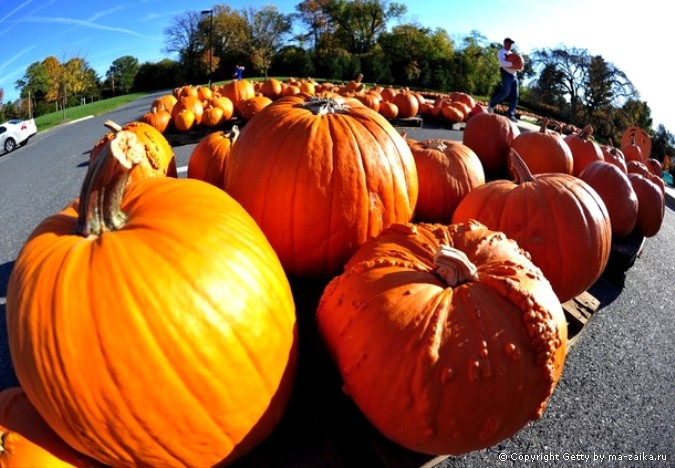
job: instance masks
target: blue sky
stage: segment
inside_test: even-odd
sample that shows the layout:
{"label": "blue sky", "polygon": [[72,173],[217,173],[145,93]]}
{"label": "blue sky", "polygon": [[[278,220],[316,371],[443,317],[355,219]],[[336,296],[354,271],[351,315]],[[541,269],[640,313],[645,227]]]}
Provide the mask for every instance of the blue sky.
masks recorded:
{"label": "blue sky", "polygon": [[[657,0],[644,0],[638,3],[621,1],[587,0],[546,1],[539,0],[398,0],[409,8],[405,19],[430,28],[443,28],[457,41],[473,31],[478,31],[490,41],[500,42],[506,35],[513,38],[519,51],[527,53],[537,48],[563,46],[586,49],[592,54],[601,55],[627,74],[651,109],[655,125],[662,124],[675,134],[675,110],[670,101],[672,52],[663,53],[671,45],[674,22]],[[102,78],[114,59],[130,54],[142,61],[156,62],[168,56],[162,52],[165,40],[164,30],[176,16],[188,10],[197,11],[210,9],[219,2],[208,0],[121,0],[117,3],[90,0],[86,2],[67,0],[0,0],[0,88],[4,89],[6,101],[16,99],[15,80],[22,78],[28,66],[49,56],[65,61],[75,56],[85,58]],[[223,3],[236,10],[248,7],[260,8],[268,4],[276,5],[282,13],[292,13],[300,0],[232,0]]]}

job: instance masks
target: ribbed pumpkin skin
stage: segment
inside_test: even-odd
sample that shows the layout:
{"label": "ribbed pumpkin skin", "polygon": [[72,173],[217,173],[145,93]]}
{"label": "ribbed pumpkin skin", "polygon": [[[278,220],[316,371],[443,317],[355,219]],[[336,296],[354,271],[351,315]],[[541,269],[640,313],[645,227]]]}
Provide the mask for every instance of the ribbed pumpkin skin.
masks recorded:
{"label": "ribbed pumpkin skin", "polygon": [[111,466],[211,466],[221,461],[236,459],[268,435],[280,418],[291,391],[296,359],[296,332],[295,309],[290,287],[275,253],[249,215],[229,195],[207,183],[189,179],[153,178],[130,184],[121,203],[128,218],[123,228],[87,238],[75,234],[77,218],[72,206],[44,220],[30,236],[18,256],[11,275],[7,295],[8,342],[18,381],[46,421],[73,448]]}
{"label": "ribbed pumpkin skin", "polygon": [[75,451],[54,433],[30,402],[25,393],[20,387],[9,387],[0,392],[0,432],[2,436],[0,440],[0,466],[9,468],[16,467],[37,468],[44,467],[55,468],[78,467],[98,467],[98,463]]}
{"label": "ribbed pumpkin skin", "polygon": [[474,151],[479,157],[489,180],[493,176],[500,176],[506,173],[510,148],[514,139],[521,133],[517,125],[506,118],[497,114],[481,113],[474,116],[467,121],[463,134],[463,143]]}
{"label": "ribbed pumpkin skin", "polygon": [[224,189],[245,208],[257,222],[278,254],[287,273],[294,276],[330,276],[339,273],[351,254],[364,242],[392,223],[410,221],[417,201],[418,183],[414,158],[405,140],[392,125],[376,112],[360,104],[347,107],[345,111],[320,115],[304,105],[313,101],[299,96],[289,96],[277,100],[265,108],[243,128],[236,143],[231,150]]}
{"label": "ribbed pumpkin skin", "polygon": [[532,260],[544,273],[552,285],[561,302],[566,302],[588,289],[601,275],[608,261],[611,248],[611,224],[608,212],[601,198],[587,183],[569,174],[549,173],[533,176],[533,180],[517,181],[495,180],[473,190],[463,198],[457,207],[453,216],[453,223],[476,219],[491,229],[503,232],[531,254]]}
{"label": "ribbed pumpkin skin", "polygon": [[610,218],[612,229],[612,237],[617,239],[628,236],[633,230],[637,222],[638,210],[638,200],[626,173],[614,164],[603,160],[590,163],[581,173],[579,177],[596,191],[605,204]]}
{"label": "ribbed pumpkin skin", "polygon": [[418,197],[414,217],[416,221],[443,223],[448,224],[457,205],[464,196],[474,188],[485,183],[485,174],[481,163],[476,154],[466,145],[454,141],[438,139],[432,139],[421,141],[408,140],[415,160],[418,177]]}
{"label": "ribbed pumpkin skin", "polygon": [[636,225],[636,230],[645,237],[652,237],[656,235],[660,229],[665,215],[665,198],[664,193],[660,187],[647,176],[636,173],[629,172],[628,177],[637,196],[638,200],[638,213]]}
{"label": "ribbed pumpkin skin", "polygon": [[[366,244],[351,258],[344,271],[326,287],[317,310],[318,328],[343,379],[343,389],[381,433],[402,446],[423,453],[457,455],[491,446],[511,436],[542,414],[563,369],[567,336],[567,326],[562,308],[548,281],[520,248],[501,233],[492,232],[474,221],[461,225],[394,225]],[[462,251],[477,268],[477,279],[451,286],[437,274],[433,256],[441,242]]]}

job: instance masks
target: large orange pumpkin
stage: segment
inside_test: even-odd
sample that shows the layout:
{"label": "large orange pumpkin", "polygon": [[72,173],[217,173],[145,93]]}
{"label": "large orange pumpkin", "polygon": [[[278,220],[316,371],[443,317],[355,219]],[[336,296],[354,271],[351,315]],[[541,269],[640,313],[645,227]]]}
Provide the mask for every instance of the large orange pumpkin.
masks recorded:
{"label": "large orange pumpkin", "polygon": [[138,121],[132,121],[121,126],[112,121],[106,121],[105,125],[110,131],[95,144],[90,153],[89,164],[92,165],[104,148],[115,136],[120,130],[133,131],[145,148],[146,158],[139,164],[135,165],[130,180],[137,180],[150,177],[177,177],[177,169],[175,155],[171,146],[165,136],[157,129],[151,125]]}
{"label": "large orange pumpkin", "polygon": [[245,207],[263,230],[278,254],[287,273],[296,276],[333,275],[340,272],[344,264],[359,245],[392,223],[411,221],[418,194],[417,173],[413,156],[405,140],[392,125],[376,112],[361,104],[347,106],[334,99],[308,98],[299,95],[281,98],[267,106],[246,124],[232,148],[226,174],[225,190]]}
{"label": "large orange pumpkin", "polygon": [[343,379],[343,389],[380,432],[397,443],[414,451],[432,454],[460,454],[488,447],[515,434],[530,421],[541,416],[561,374],[566,350],[567,328],[562,307],[546,278],[524,251],[502,233],[490,231],[475,221],[447,226],[439,224],[396,224],[362,246],[349,261],[344,272],[329,283],[321,297],[316,316],[319,329]]}
{"label": "large orange pumpkin", "polygon": [[481,161],[488,179],[506,175],[509,152],[513,141],[521,132],[517,125],[505,117],[497,114],[479,113],[467,121],[463,134],[463,143],[474,151]]}
{"label": "large orange pumpkin", "polygon": [[467,146],[458,142],[440,139],[431,139],[420,141],[408,139],[415,160],[418,177],[418,197],[414,220],[419,221],[441,223],[449,223],[456,206],[465,195],[474,188],[485,183],[485,174],[481,163],[476,154]]}
{"label": "large orange pumpkin", "polygon": [[291,392],[297,356],[295,307],[289,283],[274,251],[252,218],[227,193],[200,180],[150,177],[127,185],[129,168],[144,158],[144,150],[133,133],[121,130],[107,146],[85,178],[76,214],[73,206],[44,220],[31,234],[18,255],[8,284],[6,308],[10,353],[18,381],[43,418],[64,441],[77,450],[109,466],[211,466],[236,459],[269,435],[282,415]]}
{"label": "large orange pumpkin", "polygon": [[0,392],[0,466],[5,467],[47,468],[88,467],[98,466],[98,463],[75,451],[62,440],[47,424],[28,399],[24,391],[19,387],[9,387]]}
{"label": "large orange pumpkin", "polygon": [[496,180],[476,188],[467,194],[458,205],[453,216],[453,222],[461,222],[474,218],[491,229],[503,232],[531,254],[532,259],[550,281],[561,302],[565,302],[584,292],[600,277],[608,262],[611,248],[611,223],[607,209],[596,191],[578,177],[561,173],[548,173],[535,176],[531,174],[520,157],[514,151],[511,157],[514,180]]}
{"label": "large orange pumpkin", "polygon": [[220,94],[230,99],[235,107],[235,110],[239,102],[251,98],[255,96],[255,90],[251,81],[243,79],[229,82],[221,86],[220,90]]}
{"label": "large orange pumpkin", "polygon": [[228,161],[231,149],[239,134],[238,126],[234,126],[230,132],[220,131],[213,132],[201,139],[194,148],[189,158],[187,170],[187,177],[202,180],[222,189],[224,185],[227,161]]}

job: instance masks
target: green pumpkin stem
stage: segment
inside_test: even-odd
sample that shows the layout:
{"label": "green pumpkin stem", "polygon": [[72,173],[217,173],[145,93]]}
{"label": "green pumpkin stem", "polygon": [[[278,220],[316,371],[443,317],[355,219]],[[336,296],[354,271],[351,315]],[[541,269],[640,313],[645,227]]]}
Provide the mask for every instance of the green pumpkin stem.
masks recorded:
{"label": "green pumpkin stem", "polygon": [[133,132],[118,129],[113,139],[106,143],[101,152],[90,166],[83,182],[80,195],[77,228],[77,233],[85,237],[92,235],[98,236],[105,232],[117,230],[123,226],[127,217],[121,209],[121,202],[132,168],[141,162],[145,156],[145,149]]}
{"label": "green pumpkin stem", "polygon": [[457,286],[459,284],[472,280],[477,280],[477,268],[468,258],[464,252],[446,245],[442,244],[438,246],[434,261],[436,268],[435,273],[439,276],[451,287]]}

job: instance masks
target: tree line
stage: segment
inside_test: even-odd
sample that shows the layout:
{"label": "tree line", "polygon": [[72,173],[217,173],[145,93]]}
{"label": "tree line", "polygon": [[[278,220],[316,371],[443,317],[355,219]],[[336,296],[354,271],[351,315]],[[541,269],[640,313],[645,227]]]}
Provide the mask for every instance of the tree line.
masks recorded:
{"label": "tree line", "polygon": [[[475,96],[490,97],[500,84],[496,54],[502,43],[491,42],[477,30],[456,41],[443,28],[431,29],[420,24],[403,22],[407,6],[388,0],[303,0],[296,5],[293,13],[283,14],[273,5],[235,10],[225,4],[217,4],[209,11],[186,11],[174,17],[164,31],[166,54],[175,53],[179,59],[142,64],[132,56],[120,57],[113,62],[104,77],[98,77],[83,58],[73,58],[62,64],[54,57],[31,64],[16,85],[22,99],[17,103],[5,103],[0,109],[5,116],[25,114],[28,101],[35,116],[80,103],[135,91],[154,91],[184,85],[231,79],[236,64],[245,65],[248,75],[263,78],[270,76],[318,77],[346,82],[362,72],[365,82],[439,92],[463,91]],[[591,124],[597,138],[619,140],[624,128],[636,125],[648,131],[652,137],[652,156],[660,160],[675,153],[675,139],[661,123],[655,130],[650,109],[625,73],[599,55],[593,55],[588,50],[561,45],[555,48],[538,49],[525,56],[526,65],[521,82],[521,105],[531,111],[580,127]]]}

